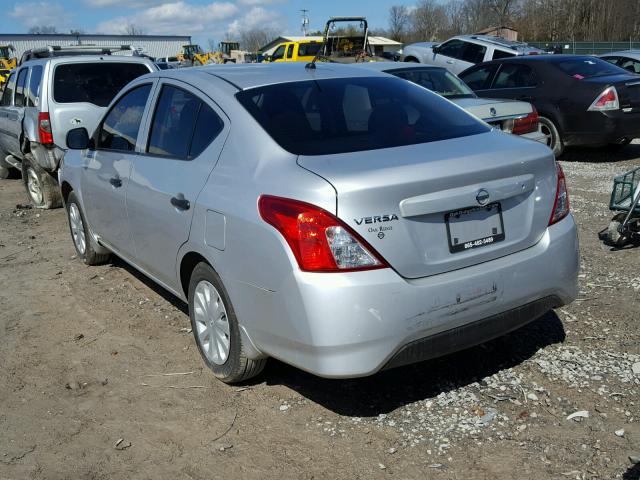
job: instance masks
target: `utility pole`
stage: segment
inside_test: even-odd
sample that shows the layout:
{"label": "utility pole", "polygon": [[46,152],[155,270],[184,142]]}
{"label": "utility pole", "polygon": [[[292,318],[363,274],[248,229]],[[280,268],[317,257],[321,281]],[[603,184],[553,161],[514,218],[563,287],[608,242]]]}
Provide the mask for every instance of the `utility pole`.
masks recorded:
{"label": "utility pole", "polygon": [[306,37],[308,32],[309,23],[309,19],[308,15],[309,11],[308,9],[303,9],[301,10],[300,10],[302,18],[301,24],[301,28],[304,36]]}

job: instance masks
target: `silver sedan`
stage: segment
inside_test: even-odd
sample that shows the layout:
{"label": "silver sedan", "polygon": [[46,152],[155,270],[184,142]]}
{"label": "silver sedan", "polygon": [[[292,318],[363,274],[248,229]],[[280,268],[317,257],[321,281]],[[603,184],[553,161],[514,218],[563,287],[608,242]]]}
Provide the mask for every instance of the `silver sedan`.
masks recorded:
{"label": "silver sedan", "polygon": [[163,71],[141,77],[124,88],[93,133],[79,127],[68,133],[69,150],[59,177],[75,248],[86,264],[96,264],[115,254],[188,303],[196,343],[206,364],[221,381],[236,383],[259,373],[270,356],[321,376],[338,378],[362,376],[466,348],[519,328],[549,310],[571,302],[577,294],[578,243],[564,176],[547,146],[500,133],[436,94],[396,77],[351,66],[319,63],[316,69],[296,64],[209,67]]}

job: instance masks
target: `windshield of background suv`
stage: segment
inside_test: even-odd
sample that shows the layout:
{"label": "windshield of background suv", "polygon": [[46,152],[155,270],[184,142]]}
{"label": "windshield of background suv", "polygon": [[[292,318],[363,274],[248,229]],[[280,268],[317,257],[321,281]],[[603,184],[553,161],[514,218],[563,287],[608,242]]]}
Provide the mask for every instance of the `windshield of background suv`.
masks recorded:
{"label": "windshield of background suv", "polygon": [[424,143],[472,135],[488,132],[490,128],[448,101],[410,82],[390,77],[345,78],[277,84],[245,90],[235,95],[239,101],[264,129],[282,148],[296,155],[321,155],[380,149]]}
{"label": "windshield of background suv", "polygon": [[622,74],[627,72],[618,67],[598,58],[592,57],[580,57],[576,58],[569,58],[553,62],[555,65],[565,73],[579,80],[597,76]]}
{"label": "windshield of background suv", "polygon": [[58,103],[74,103],[87,102],[102,107],[108,106],[117,93],[127,84],[140,76],[150,72],[149,68],[145,64],[135,63],[99,62],[101,63],[80,63],[60,64],[55,69],[53,85],[53,93],[54,101]]}
{"label": "windshield of background suv", "polygon": [[475,94],[464,82],[454,75],[444,69],[423,68],[412,68],[408,69],[388,70],[387,73],[404,79],[426,88],[448,99],[465,98],[476,98]]}

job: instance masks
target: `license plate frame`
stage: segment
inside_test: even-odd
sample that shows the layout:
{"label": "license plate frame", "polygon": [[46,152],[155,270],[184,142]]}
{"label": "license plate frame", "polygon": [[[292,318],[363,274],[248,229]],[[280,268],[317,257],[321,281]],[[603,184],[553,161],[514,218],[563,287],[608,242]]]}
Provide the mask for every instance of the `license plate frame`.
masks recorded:
{"label": "license plate frame", "polygon": [[[505,234],[504,223],[501,204],[497,201],[483,206],[471,207],[445,213],[444,217],[447,231],[447,238],[450,253],[457,253],[467,251],[501,242],[506,239]],[[465,215],[469,215],[482,210],[486,210],[491,212],[493,209],[498,217],[500,226],[499,231],[480,238],[458,241],[456,243],[452,237],[451,220],[452,217],[458,219]]]}

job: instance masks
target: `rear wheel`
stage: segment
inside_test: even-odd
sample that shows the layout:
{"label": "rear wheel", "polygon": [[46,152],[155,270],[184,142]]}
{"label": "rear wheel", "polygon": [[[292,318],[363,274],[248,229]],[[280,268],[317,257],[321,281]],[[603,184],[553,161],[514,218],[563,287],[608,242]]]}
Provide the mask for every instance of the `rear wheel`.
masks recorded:
{"label": "rear wheel", "polygon": [[38,165],[30,154],[27,154],[22,164],[22,175],[26,190],[29,198],[36,208],[50,209],[62,206],[62,200],[59,187],[57,182],[53,176]]}
{"label": "rear wheel", "polygon": [[204,361],[218,379],[226,383],[237,383],[258,375],[263,369],[266,363],[266,359],[253,360],[246,357],[243,348],[238,321],[227,293],[219,277],[212,267],[205,263],[199,263],[195,268],[191,276],[188,295],[190,316],[193,333],[200,353]]}
{"label": "rear wheel", "polygon": [[96,265],[104,263],[109,259],[110,254],[98,254],[94,249],[91,241],[91,237],[83,214],[80,205],[74,192],[70,192],[66,204],[70,231],[72,238],[78,257],[82,259],[85,264],[90,265]]}
{"label": "rear wheel", "polygon": [[412,63],[419,63],[419,62],[416,58],[410,57],[406,59],[405,58],[405,62]]}
{"label": "rear wheel", "polygon": [[563,142],[559,132],[556,126],[553,121],[546,117],[540,116],[539,119],[540,128],[545,137],[547,146],[552,149],[556,157],[558,157],[562,155],[564,148]]}
{"label": "rear wheel", "polygon": [[632,139],[628,138],[623,138],[621,139],[620,139],[616,142],[608,145],[609,150],[617,151],[623,148],[631,143]]}

